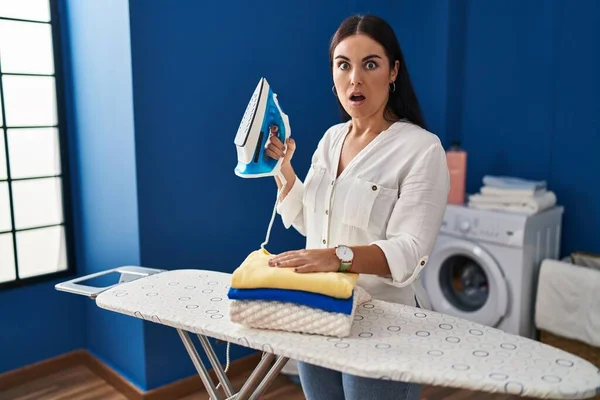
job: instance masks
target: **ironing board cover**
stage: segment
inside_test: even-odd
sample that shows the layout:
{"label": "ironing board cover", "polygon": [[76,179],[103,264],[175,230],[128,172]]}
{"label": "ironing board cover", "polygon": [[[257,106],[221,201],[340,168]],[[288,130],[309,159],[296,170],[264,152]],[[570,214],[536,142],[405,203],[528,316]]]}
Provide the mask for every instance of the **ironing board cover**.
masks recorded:
{"label": "ironing board cover", "polygon": [[559,349],[519,336],[469,321],[422,309],[374,300],[359,306],[350,336],[342,339],[307,334],[251,329],[233,323],[229,320],[227,292],[231,281],[231,274],[201,270],[175,270],[164,272],[119,285],[102,293],[96,300],[98,307],[161,324],[212,337],[247,347],[365,377],[396,380],[490,392],[506,393],[543,398],[590,398],[600,389],[600,370],[587,361]]}

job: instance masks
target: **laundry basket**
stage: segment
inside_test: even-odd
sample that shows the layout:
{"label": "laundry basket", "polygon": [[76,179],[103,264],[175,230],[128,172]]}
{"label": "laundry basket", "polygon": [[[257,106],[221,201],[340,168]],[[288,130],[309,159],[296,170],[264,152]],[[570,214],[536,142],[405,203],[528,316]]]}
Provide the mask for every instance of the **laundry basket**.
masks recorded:
{"label": "laundry basket", "polygon": [[[600,368],[600,300],[597,294],[600,289],[600,269],[596,268],[597,256],[579,252],[562,260],[544,260],[541,265],[537,293],[535,316],[535,323],[540,332],[540,341],[551,346],[564,350],[580,357]],[[599,395],[593,399],[600,399]]]}

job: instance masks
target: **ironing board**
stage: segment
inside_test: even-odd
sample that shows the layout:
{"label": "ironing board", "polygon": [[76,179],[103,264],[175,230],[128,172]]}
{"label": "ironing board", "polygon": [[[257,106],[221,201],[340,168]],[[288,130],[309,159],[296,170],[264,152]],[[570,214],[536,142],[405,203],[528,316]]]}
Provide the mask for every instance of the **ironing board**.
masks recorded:
{"label": "ironing board", "polygon": [[[466,320],[427,310],[375,300],[362,304],[357,308],[350,337],[343,338],[247,328],[229,321],[227,292],[231,281],[231,274],[205,270],[177,270],[167,271],[137,267],[122,267],[58,284],[55,289],[90,296],[100,308],[175,328],[212,399],[222,399],[188,334],[196,334],[228,398],[237,400],[256,399],[264,392],[290,358],[365,377],[394,380],[496,393],[503,393],[540,398],[569,399],[590,398],[600,392],[600,370],[581,358],[539,342]],[[262,351],[264,356],[239,392],[235,393],[209,342],[209,337]],[[112,272],[122,273],[119,284],[106,288],[83,287],[78,282]]]}

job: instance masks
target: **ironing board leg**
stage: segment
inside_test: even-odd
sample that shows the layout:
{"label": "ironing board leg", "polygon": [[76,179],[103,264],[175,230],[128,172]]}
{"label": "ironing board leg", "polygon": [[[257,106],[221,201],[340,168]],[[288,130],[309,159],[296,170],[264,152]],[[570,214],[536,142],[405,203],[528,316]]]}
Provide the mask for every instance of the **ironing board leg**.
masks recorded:
{"label": "ironing board leg", "polygon": [[242,387],[239,392],[236,400],[248,400],[252,391],[256,388],[267,373],[270,365],[272,361],[276,356],[269,353],[265,353],[263,357],[257,366]]}
{"label": "ironing board leg", "polygon": [[[236,400],[243,400],[258,399],[258,396],[266,390],[284,366],[288,359],[284,357],[268,353],[265,353],[263,357],[255,369],[239,391]],[[272,361],[277,358],[277,360],[271,369],[269,369]]]}
{"label": "ironing board leg", "polygon": [[222,400],[214,384],[194,346],[192,341],[187,332],[180,329],[176,329],[193,363],[211,399],[218,400]]}
{"label": "ironing board leg", "polygon": [[220,382],[223,387],[228,398],[234,395],[234,390],[219,361],[207,337],[198,333],[197,335],[204,350]]}
{"label": "ironing board leg", "polygon": [[278,356],[273,367],[269,371],[267,375],[261,382],[248,400],[258,400],[260,395],[262,395],[268,388],[274,379],[275,379],[286,364],[289,358],[281,356]]}
{"label": "ironing board leg", "polygon": [[[219,361],[207,337],[201,334],[197,334],[201,344],[214,370],[226,393],[226,399],[245,400],[258,400],[259,396],[264,393],[285,365],[289,358],[268,353],[264,353],[262,358],[256,367],[237,394],[236,394]],[[176,329],[202,381],[209,395],[211,400],[222,400],[189,335],[185,330]],[[271,368],[271,364],[274,359],[276,361]]]}

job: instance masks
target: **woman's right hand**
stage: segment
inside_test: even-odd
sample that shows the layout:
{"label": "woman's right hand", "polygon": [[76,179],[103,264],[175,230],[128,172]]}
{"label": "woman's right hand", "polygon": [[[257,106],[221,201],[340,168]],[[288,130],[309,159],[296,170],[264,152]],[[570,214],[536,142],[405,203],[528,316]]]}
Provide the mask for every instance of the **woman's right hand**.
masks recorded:
{"label": "woman's right hand", "polygon": [[[295,173],[291,165],[291,160],[295,151],[296,147],[295,141],[289,137],[285,146],[277,136],[278,128],[276,125],[270,126],[270,134],[265,146],[265,151],[266,155],[276,160],[283,158],[281,166],[281,172],[286,182],[286,187],[281,195],[281,200],[283,200],[295,182]],[[275,180],[279,189],[282,189],[282,183],[279,177],[275,175]]]}
{"label": "woman's right hand", "polygon": [[276,125],[270,126],[270,134],[265,146],[265,151],[266,155],[276,160],[278,160],[283,157],[282,168],[289,166],[291,166],[291,160],[295,151],[296,147],[294,139],[288,138],[286,142],[286,147],[282,142],[277,136],[278,128]]}

